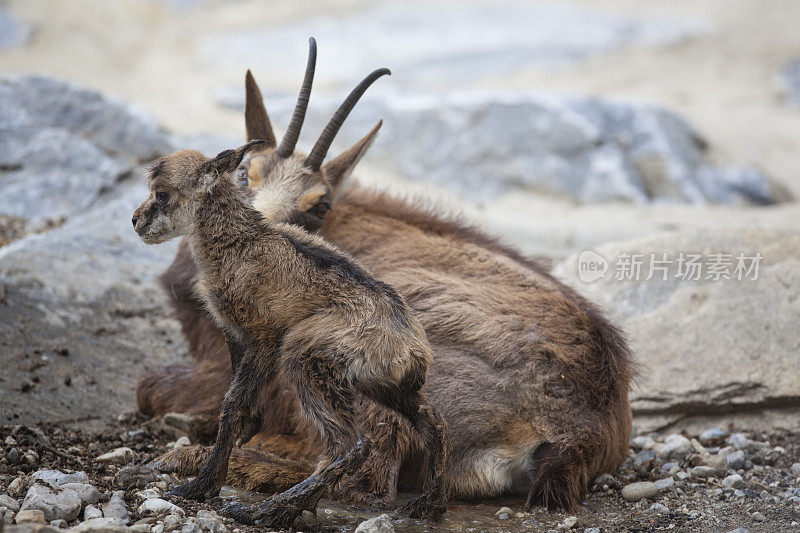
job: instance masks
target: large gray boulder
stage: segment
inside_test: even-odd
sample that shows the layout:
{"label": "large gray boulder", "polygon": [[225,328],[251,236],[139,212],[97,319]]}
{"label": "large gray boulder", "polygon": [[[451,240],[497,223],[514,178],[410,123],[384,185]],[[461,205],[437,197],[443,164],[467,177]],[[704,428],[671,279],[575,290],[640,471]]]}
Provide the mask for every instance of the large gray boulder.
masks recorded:
{"label": "large gray boulder", "polygon": [[[762,410],[780,410],[796,425],[800,419],[798,345],[797,327],[800,322],[800,233],[757,230],[674,233],[604,245],[567,259],[553,271],[605,308],[626,333],[642,365],[642,376],[632,394],[632,405],[642,427],[666,425],[683,418],[724,415],[733,418]],[[689,265],[690,257],[701,256],[699,278]],[[638,281],[629,266],[637,263],[642,259]],[[741,276],[737,270],[739,254],[745,259]],[[605,264],[607,268],[588,268],[589,263]],[[758,262],[757,280],[751,267]],[[682,255],[684,259],[682,271],[679,263]]]}
{"label": "large gray boulder", "polygon": [[112,189],[117,181],[131,173],[137,164],[151,160],[171,148],[167,135],[159,129],[151,117],[127,104],[115,101],[83,87],[44,76],[32,75],[0,79],[0,213],[28,220],[33,231],[54,225],[94,204],[100,195]]}
{"label": "large gray boulder", "polygon": [[173,258],[176,243],[150,248],[142,244],[130,226],[131,213],[146,195],[143,176],[147,168],[141,164],[170,149],[169,139],[147,116],[87,89],[45,77],[29,76],[0,79],[0,215],[13,216],[35,232],[0,247],[0,364],[4,369],[0,398],[2,423],[22,423],[73,418],[103,420],[134,407],[134,383],[146,364],[161,364],[185,349],[173,343],[181,338],[177,325],[170,317],[165,296],[155,280]]}
{"label": "large gray boulder", "polygon": [[[639,203],[773,203],[787,198],[785,193],[756,168],[714,167],[706,157],[707,144],[688,122],[664,108],[599,99],[563,96],[485,93],[481,94],[365,96],[340,134],[334,151],[346,147],[368,131],[380,117],[384,119],[383,129],[366,159],[400,176],[418,181],[439,184],[477,202],[484,202],[504,193],[522,190],[535,191],[569,198],[582,202],[629,201]],[[336,99],[315,96],[316,108],[310,112],[306,122],[304,140],[317,136],[340,102]],[[292,96],[266,100],[277,124],[286,124],[294,102]],[[220,104],[242,110],[242,88],[217,93]]]}

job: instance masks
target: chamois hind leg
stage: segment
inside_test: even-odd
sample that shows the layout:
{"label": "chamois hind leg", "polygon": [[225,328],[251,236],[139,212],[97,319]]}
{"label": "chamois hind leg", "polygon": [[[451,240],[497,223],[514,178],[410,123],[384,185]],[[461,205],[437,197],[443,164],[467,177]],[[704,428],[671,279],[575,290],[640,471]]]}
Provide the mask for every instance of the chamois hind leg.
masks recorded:
{"label": "chamois hind leg", "polygon": [[273,528],[289,528],[303,510],[315,510],[320,499],[346,475],[354,473],[368,458],[372,443],[366,438],[357,436],[355,417],[355,394],[341,374],[339,366],[325,353],[293,353],[286,349],[281,356],[285,380],[297,390],[299,403],[306,415],[313,420],[322,433],[324,452],[315,474],[288,490],[255,507],[233,503],[222,510],[242,523],[256,524]]}
{"label": "chamois hind leg", "polygon": [[419,391],[407,391],[394,387],[389,389],[368,387],[362,392],[374,400],[395,411],[405,418],[421,436],[428,453],[428,466],[422,495],[406,504],[400,511],[401,514],[414,518],[435,518],[446,512],[447,496],[447,488],[444,477],[447,458],[450,447],[445,421],[436,408],[431,405]]}
{"label": "chamois hind leg", "polygon": [[254,416],[253,409],[258,409],[261,392],[271,382],[274,372],[270,358],[250,357],[242,361],[230,387],[224,398],[219,420],[219,427],[215,444],[208,458],[201,468],[197,478],[172,490],[170,494],[190,499],[201,499],[216,495],[227,476],[229,458],[237,435],[244,429],[243,425]]}
{"label": "chamois hind leg", "polygon": [[[272,494],[286,490],[312,475],[314,468],[310,461],[288,459],[267,451],[251,447],[232,448],[228,464],[228,470],[225,484],[252,491]],[[147,465],[161,472],[172,473],[182,476],[196,475],[200,467],[210,456],[212,448],[201,446],[188,446],[168,452]]]}

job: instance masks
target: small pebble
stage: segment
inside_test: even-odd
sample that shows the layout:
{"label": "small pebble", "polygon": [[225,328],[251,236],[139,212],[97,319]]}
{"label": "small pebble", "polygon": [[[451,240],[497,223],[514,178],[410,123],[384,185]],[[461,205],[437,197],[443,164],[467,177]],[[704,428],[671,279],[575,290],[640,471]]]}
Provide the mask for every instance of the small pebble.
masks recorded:
{"label": "small pebble", "polygon": [[800,463],[794,463],[791,467],[790,472],[794,475],[798,477],[800,477]]}
{"label": "small pebble", "polygon": [[737,474],[732,474],[723,479],[722,484],[725,488],[740,489],[746,486],[741,475]]}
{"label": "small pebble", "polygon": [[623,498],[629,501],[635,502],[643,499],[647,499],[655,497],[658,494],[659,490],[656,484],[652,482],[638,482],[627,485],[622,489],[621,494]]}
{"label": "small pebble", "polygon": [[674,434],[667,437],[663,447],[658,452],[658,456],[664,459],[684,459],[692,450],[691,442],[686,438],[678,434]]}
{"label": "small pebble", "polygon": [[15,446],[18,444],[16,440],[11,436],[10,435],[6,437],[5,441],[4,441],[7,446]]}
{"label": "small pebble", "polygon": [[713,444],[719,443],[728,436],[727,432],[719,428],[710,428],[701,433],[699,437],[700,443],[707,446]]}
{"label": "small pebble", "polygon": [[660,514],[669,512],[669,508],[662,504],[658,503],[654,503],[649,507],[648,511],[653,512]]}
{"label": "small pebble", "polygon": [[729,469],[736,470],[743,468],[745,464],[745,458],[743,450],[738,450],[731,453],[726,456],[727,466]]}
{"label": "small pebble", "polygon": [[354,533],[394,533],[395,529],[392,521],[388,514],[381,514],[381,515],[362,522],[358,525]]}
{"label": "small pebble", "polygon": [[748,448],[750,443],[750,439],[743,433],[734,433],[727,438],[726,442],[730,445],[739,450]]}
{"label": "small pebble", "polygon": [[754,520],[758,522],[762,522],[766,521],[766,516],[763,514],[759,512],[754,512],[752,516]]}
{"label": "small pebble", "polygon": [[577,523],[579,519],[575,516],[570,516],[557,525],[557,530],[569,530],[573,528]]}
{"label": "small pebble", "polygon": [[655,485],[660,491],[672,488],[675,486],[674,478],[670,476],[670,477],[655,481]]}
{"label": "small pebble", "polygon": [[131,462],[135,455],[132,449],[127,447],[121,447],[101,455],[96,458],[96,462],[104,463],[125,464]]}
{"label": "small pebble", "polygon": [[638,450],[651,450],[655,445],[655,441],[652,437],[646,436],[639,436],[631,439],[631,447]]}
{"label": "small pebble", "polygon": [[188,446],[192,445],[191,444],[189,437],[184,435],[179,438],[175,441],[173,445],[173,449],[176,449]]}
{"label": "small pebble", "polygon": [[17,524],[28,523],[38,523],[45,524],[46,522],[44,513],[40,510],[36,509],[32,509],[30,510],[24,510],[17,513],[15,517],[15,521]]}
{"label": "small pebble", "polygon": [[704,478],[713,477],[717,471],[715,469],[708,466],[697,466],[690,469],[690,471],[693,477]]}
{"label": "small pebble", "polygon": [[6,494],[2,494],[0,497],[0,507],[4,507],[11,510],[15,513],[19,511],[20,506],[18,501],[10,496]]}

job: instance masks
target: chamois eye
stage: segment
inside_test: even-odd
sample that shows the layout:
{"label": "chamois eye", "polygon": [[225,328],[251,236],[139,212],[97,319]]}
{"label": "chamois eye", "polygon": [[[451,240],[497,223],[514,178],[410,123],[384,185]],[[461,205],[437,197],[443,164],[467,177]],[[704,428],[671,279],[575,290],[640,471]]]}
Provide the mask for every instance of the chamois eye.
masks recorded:
{"label": "chamois eye", "polygon": [[246,186],[249,184],[249,180],[248,173],[246,168],[240,167],[236,173],[238,184],[242,186]]}
{"label": "chamois eye", "polygon": [[161,204],[164,205],[168,202],[169,198],[169,194],[163,191],[157,191],[155,197],[156,197],[156,201]]}
{"label": "chamois eye", "polygon": [[319,218],[324,218],[327,213],[330,209],[330,204],[326,202],[321,202],[317,204],[312,208],[312,213]]}

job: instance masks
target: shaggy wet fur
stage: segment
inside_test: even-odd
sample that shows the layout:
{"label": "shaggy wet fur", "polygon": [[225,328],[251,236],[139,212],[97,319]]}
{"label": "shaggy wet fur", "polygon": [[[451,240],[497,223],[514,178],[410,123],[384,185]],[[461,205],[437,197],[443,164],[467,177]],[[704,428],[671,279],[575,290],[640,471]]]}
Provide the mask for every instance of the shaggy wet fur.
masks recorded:
{"label": "shaggy wet fur", "polygon": [[[445,511],[447,494],[444,482],[444,467],[449,447],[444,420],[420,392],[432,354],[421,325],[394,288],[372,277],[362,266],[321,239],[291,225],[269,223],[245,201],[245,196],[229,177],[253,142],[235,151],[224,152],[209,162],[196,152],[180,151],[161,160],[148,180],[151,195],[134,213],[133,224],[143,241],[152,245],[186,233],[198,268],[198,290],[216,324],[224,330],[234,376],[223,401],[215,444],[195,479],[171,491],[176,495],[197,500],[215,494],[227,478],[230,454],[238,435],[248,440],[260,429],[262,398],[278,375],[295,393],[303,413],[320,433],[324,450],[313,475],[257,507],[238,506],[227,511],[241,521],[288,528],[304,509],[315,510],[318,501],[346,476],[354,476],[372,452],[371,438],[362,434],[356,421],[363,403],[375,403],[402,418],[415,430],[428,453],[424,494],[403,507],[402,513],[415,518],[436,517]],[[275,474],[260,482],[275,488]],[[291,476],[279,476],[286,482]]]}
{"label": "shaggy wet fur", "polygon": [[[550,275],[545,268],[462,222],[387,195],[352,186],[346,190],[340,186],[377,134],[377,127],[352,148],[324,166],[321,177],[297,173],[275,158],[273,151],[260,149],[242,163],[240,169],[247,178],[256,207],[282,202],[286,217],[319,233],[368,267],[377,278],[393,285],[415,311],[431,343],[435,356],[422,392],[446,419],[453,450],[447,461],[446,479],[452,497],[473,501],[526,487],[528,502],[572,509],[579,503],[591,479],[602,472],[613,472],[626,457],[631,425],[628,392],[635,366],[623,336],[592,304]],[[140,380],[136,393],[141,410],[154,416],[177,410],[198,415],[197,436],[206,440],[213,438],[214,422],[231,375],[224,338],[202,310],[195,287],[196,268],[184,243],[162,280],[190,346],[194,363],[148,372]],[[377,496],[391,503],[398,489],[419,489],[424,481],[424,468],[419,468],[421,446],[410,427],[385,411],[374,407],[361,416],[361,428],[374,444],[359,481],[343,486],[344,498],[366,503]],[[265,454],[228,481],[246,487],[273,468],[270,453],[301,462],[314,461],[321,450],[317,432],[298,416],[298,401],[286,383],[276,382],[263,398],[261,431],[250,444]],[[178,456],[197,453],[191,449],[174,453],[168,462],[185,474],[196,474],[198,462]],[[251,137],[264,138],[272,134],[253,125]],[[248,85],[249,119],[256,114],[249,95],[258,89]]]}

